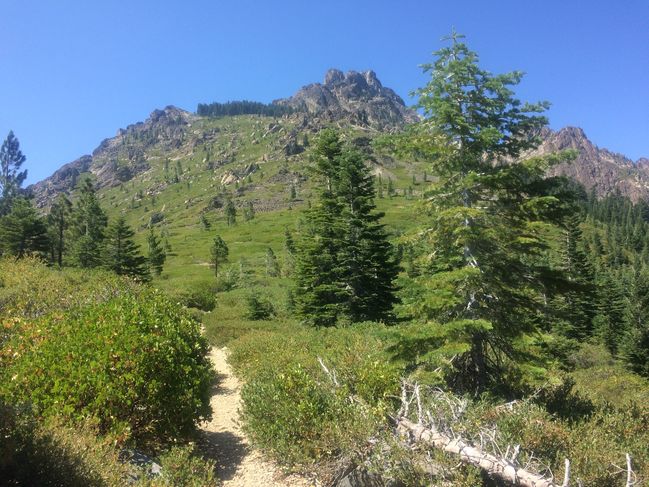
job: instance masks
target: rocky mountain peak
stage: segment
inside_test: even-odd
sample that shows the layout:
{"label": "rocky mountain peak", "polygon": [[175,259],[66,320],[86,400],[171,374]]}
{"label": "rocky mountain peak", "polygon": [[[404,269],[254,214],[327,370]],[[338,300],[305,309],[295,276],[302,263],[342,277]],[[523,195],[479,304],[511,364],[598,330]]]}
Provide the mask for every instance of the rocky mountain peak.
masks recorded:
{"label": "rocky mountain peak", "polygon": [[404,125],[419,120],[416,112],[406,107],[404,101],[392,89],[384,87],[373,70],[363,72],[351,71],[344,73],[340,70],[332,68],[326,72],[323,83],[314,83],[303,87],[292,97],[275,101],[275,103],[291,106],[298,111],[306,112],[320,122],[345,121],[362,127],[383,130],[395,129]]}
{"label": "rocky mountain peak", "polygon": [[583,130],[577,127],[566,127],[556,131],[545,129],[540,134],[542,142],[532,155],[550,153],[570,149],[578,150],[578,155],[575,161],[558,165],[551,170],[551,175],[565,175],[579,182],[588,190],[594,190],[597,195],[601,197],[617,192],[635,201],[649,198],[649,160],[641,160],[635,163],[624,155],[600,148],[590,141]]}
{"label": "rocky mountain peak", "polygon": [[139,122],[118,130],[115,137],[104,139],[91,155],[85,155],[74,161],[63,166],[48,178],[31,186],[29,189],[35,197],[37,206],[47,206],[57,193],[69,193],[75,186],[81,174],[91,172],[95,177],[97,188],[114,186],[129,180],[136,175],[145,171],[149,168],[147,153],[151,146],[163,151],[170,151],[179,147],[182,143],[185,133],[195,116],[191,113],[173,106],[168,106],[163,109],[155,109],[144,122]]}

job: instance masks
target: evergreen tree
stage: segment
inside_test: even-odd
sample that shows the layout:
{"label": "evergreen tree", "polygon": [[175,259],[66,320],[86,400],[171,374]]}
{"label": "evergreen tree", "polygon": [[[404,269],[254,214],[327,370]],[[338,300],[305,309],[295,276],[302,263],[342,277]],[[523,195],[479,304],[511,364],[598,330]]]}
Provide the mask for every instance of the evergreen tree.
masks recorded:
{"label": "evergreen tree", "polygon": [[393,183],[392,179],[388,177],[387,192],[389,197],[391,198],[393,197],[395,192]]}
{"label": "evergreen tree", "polygon": [[229,251],[228,247],[224,240],[218,235],[214,239],[212,245],[210,249],[210,255],[211,259],[210,262],[215,272],[215,276],[218,277],[218,272],[220,264],[227,262]]}
{"label": "evergreen tree", "polygon": [[166,260],[166,252],[162,245],[161,240],[158,236],[155,235],[153,228],[151,228],[147,239],[148,245],[148,254],[147,259],[150,267],[154,272],[156,276],[160,276],[162,272],[164,264]]}
{"label": "evergreen tree", "polygon": [[594,271],[591,264],[582,248],[582,232],[580,227],[581,219],[579,213],[567,219],[565,260],[564,265],[566,274],[572,285],[563,294],[566,304],[566,315],[568,323],[567,336],[581,340],[588,338],[593,335],[593,320],[596,314],[597,292]]}
{"label": "evergreen tree", "polygon": [[6,215],[11,211],[12,203],[18,195],[23,182],[27,176],[27,170],[19,171],[26,158],[21,152],[19,142],[11,130],[0,148],[0,216]]}
{"label": "evergreen tree", "polygon": [[70,214],[72,209],[72,205],[68,198],[63,194],[59,194],[52,205],[47,220],[49,228],[50,241],[52,252],[52,262],[56,262],[60,268],[63,264],[63,256],[66,246],[66,234],[67,230],[70,225]]}
{"label": "evergreen tree", "polygon": [[436,61],[423,67],[432,76],[427,85],[417,91],[425,119],[398,138],[398,148],[430,162],[437,179],[431,190],[429,200],[435,216],[423,233],[430,251],[427,271],[415,280],[421,291],[408,305],[416,319],[425,322],[436,321],[440,324],[434,340],[440,345],[430,349],[426,359],[437,365],[445,364],[446,378],[459,389],[476,392],[501,384],[505,374],[525,361],[527,350],[519,346],[537,330],[545,308],[546,275],[551,274],[539,257],[546,248],[544,233],[549,224],[560,221],[564,214],[563,195],[554,194],[561,181],[544,178],[549,165],[571,158],[572,154],[536,157],[514,163],[523,152],[536,146],[538,142],[534,135],[547,121],[538,114],[547,108],[547,103],[523,104],[513,96],[511,88],[521,81],[521,72],[493,75],[478,67],[478,58],[454,32],[451,45],[436,52]]}
{"label": "evergreen tree", "polygon": [[266,253],[265,261],[266,265],[266,272],[267,276],[272,277],[278,277],[280,273],[279,265],[276,257],[274,252],[272,248],[268,247]]}
{"label": "evergreen tree", "polygon": [[85,268],[97,267],[102,264],[101,248],[107,223],[107,218],[97,199],[93,185],[90,179],[85,179],[80,190],[80,193],[73,207],[71,222],[71,255],[72,261],[75,265]]}
{"label": "evergreen tree", "polygon": [[103,250],[103,266],[119,275],[126,275],[144,281],[148,281],[150,277],[146,258],[140,254],[139,249],[133,240],[134,235],[134,231],[128,226],[124,217],[120,216],[109,225],[106,232],[105,243]]}
{"label": "evergreen tree", "polygon": [[206,213],[201,213],[199,219],[202,226],[204,230],[209,230],[211,227],[211,225],[205,214]]}
{"label": "evergreen tree", "polygon": [[236,224],[236,209],[232,199],[228,199],[225,206],[225,213],[226,219],[228,226],[230,226]]}
{"label": "evergreen tree", "polygon": [[32,253],[40,253],[44,255],[48,251],[49,245],[46,226],[29,200],[22,198],[16,198],[13,202],[10,212],[7,215],[0,217],[0,250],[3,255],[9,255],[21,258],[27,254]]}
{"label": "evergreen tree", "polygon": [[318,326],[332,326],[342,319],[353,321],[370,320],[390,320],[392,305],[396,302],[394,282],[398,269],[383,226],[379,222],[382,214],[375,212],[373,179],[365,165],[361,154],[352,148],[344,147],[337,133],[332,130],[324,130],[315,144],[314,152],[317,175],[322,184],[317,204],[305,212],[301,233],[296,248],[296,289],[295,296],[296,310],[309,322]]}
{"label": "evergreen tree", "polygon": [[248,201],[243,211],[244,219],[246,222],[251,220],[255,218],[255,213],[254,206],[252,201]]}
{"label": "evergreen tree", "polygon": [[[284,251],[286,256],[285,259],[284,272],[286,276],[291,275],[294,269],[295,263],[296,248],[293,236],[289,230],[285,227],[284,238]],[[292,293],[291,297],[294,303],[294,296]]]}

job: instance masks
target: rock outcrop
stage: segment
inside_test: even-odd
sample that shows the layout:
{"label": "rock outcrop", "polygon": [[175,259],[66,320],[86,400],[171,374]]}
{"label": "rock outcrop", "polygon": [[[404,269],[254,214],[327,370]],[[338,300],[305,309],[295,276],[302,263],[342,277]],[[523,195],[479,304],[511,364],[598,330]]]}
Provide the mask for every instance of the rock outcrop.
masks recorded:
{"label": "rock outcrop", "polygon": [[195,116],[188,112],[169,105],[163,110],[154,110],[146,121],[130,125],[125,129],[119,129],[115,137],[103,140],[91,155],[85,155],[74,161],[63,166],[51,176],[29,187],[28,191],[35,196],[35,202],[38,207],[46,207],[59,192],[69,193],[75,186],[81,173],[93,173],[97,188],[102,188],[116,186],[149,169],[147,150],[155,146],[158,151],[167,151],[180,147],[184,141],[186,132]]}
{"label": "rock outcrop", "polygon": [[635,163],[630,159],[621,154],[616,153],[598,147],[589,140],[581,128],[573,127],[566,127],[558,131],[544,129],[541,133],[542,143],[532,154],[542,154],[569,149],[574,149],[578,151],[578,157],[571,163],[560,164],[551,170],[551,175],[565,175],[579,182],[588,190],[594,190],[597,196],[601,197],[618,192],[636,202],[642,199],[649,199],[649,159],[640,159]]}
{"label": "rock outcrop", "polygon": [[383,86],[373,71],[358,72],[352,71],[345,73],[336,69],[330,69],[325,76],[324,83],[314,83],[303,87],[291,98],[276,100],[275,103],[289,106],[300,112],[304,112],[322,122],[340,121],[344,120],[354,125],[379,130],[388,130],[401,127],[405,124],[419,120],[416,112],[406,107],[404,101],[391,89]]}

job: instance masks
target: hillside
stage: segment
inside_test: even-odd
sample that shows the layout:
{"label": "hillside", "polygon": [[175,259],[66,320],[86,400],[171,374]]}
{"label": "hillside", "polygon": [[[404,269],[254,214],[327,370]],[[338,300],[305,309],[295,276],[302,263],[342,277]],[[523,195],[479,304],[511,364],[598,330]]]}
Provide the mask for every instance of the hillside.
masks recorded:
{"label": "hillside", "polygon": [[[250,175],[262,169],[274,174],[263,183],[238,190],[236,196],[248,195],[262,211],[284,206],[286,185],[292,184],[301,185],[305,181],[301,160],[310,135],[331,124],[344,128],[357,136],[370,138],[378,133],[397,130],[419,118],[392,89],[383,86],[373,71],[344,73],[333,68],[327,72],[323,83],[315,83],[302,87],[292,97],[275,100],[273,104],[292,107],[294,114],[278,117],[252,116],[216,118],[201,117],[173,106],[153,111],[147,119],[119,130],[114,137],[105,139],[92,153],[64,165],[49,177],[31,186],[37,206],[46,208],[58,192],[71,192],[81,174],[92,173],[98,189],[107,190],[115,187],[138,188],[131,196],[141,201],[138,191],[142,189],[147,197],[164,193],[179,163],[186,172],[182,179],[191,183],[182,193],[193,206],[211,189],[243,181]],[[578,149],[578,159],[570,164],[562,164],[553,170],[553,174],[567,175],[602,197],[617,192],[635,201],[649,197],[649,161],[641,159],[635,163],[623,155],[597,147],[579,127],[566,127],[556,132],[545,128],[540,135],[543,142],[533,154],[542,154],[567,149]],[[398,164],[409,172],[420,173],[422,169],[411,164]],[[390,173],[392,161],[378,161],[381,170]],[[280,175],[277,165],[280,161],[284,164]],[[286,165],[292,165],[291,171],[286,172]]]}
{"label": "hillside", "polygon": [[[647,394],[649,327],[649,225],[645,198],[647,164],[596,147],[578,127],[549,131],[534,105],[521,117],[507,87],[519,81],[474,69],[471,81],[462,78],[464,45],[454,42],[433,78],[439,89],[421,93],[434,134],[400,130],[420,117],[372,73],[329,71],[324,80],[270,104],[245,101],[201,105],[195,114],[170,106],[104,140],[92,154],[79,158],[30,189],[43,213],[60,192],[73,195],[72,213],[50,206],[48,263],[54,263],[56,237],[66,253],[57,267],[26,258],[0,260],[5,326],[3,391],[15,413],[34,400],[36,414],[90,414],[101,422],[88,437],[116,434],[113,444],[156,454],[178,438],[184,450],[167,449],[162,475],[175,457],[181,474],[193,457],[201,482],[178,481],[174,485],[214,485],[215,477],[244,486],[282,477],[246,445],[259,450],[282,468],[330,486],[356,485],[356,479],[372,478],[372,485],[543,485],[554,487],[562,469],[585,485],[618,486],[621,474],[649,477]],[[527,140],[496,135],[521,133],[539,129],[542,143],[530,156],[577,148],[577,160],[551,170],[582,182],[592,193],[576,202],[561,181],[545,177],[551,158],[522,158],[518,164],[495,164],[493,154],[511,161],[530,147]],[[28,202],[19,198],[8,216],[1,218],[7,243],[20,223],[38,237],[40,215]],[[168,258],[153,276],[133,272],[134,237],[143,250],[164,247]],[[78,185],[88,175],[94,181],[97,199],[90,184]],[[212,348],[214,371],[207,361],[208,342]],[[56,424],[42,434],[62,434]],[[23,450],[31,448],[25,431]],[[78,379],[70,372],[85,367]],[[108,270],[134,278],[116,278]]]}

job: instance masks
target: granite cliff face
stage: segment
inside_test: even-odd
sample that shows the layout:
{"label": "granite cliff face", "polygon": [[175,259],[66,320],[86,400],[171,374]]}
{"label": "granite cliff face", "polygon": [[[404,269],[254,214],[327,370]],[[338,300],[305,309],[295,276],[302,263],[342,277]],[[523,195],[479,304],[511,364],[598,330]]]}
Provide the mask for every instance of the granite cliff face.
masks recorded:
{"label": "granite cliff face", "polygon": [[542,143],[533,154],[544,154],[569,149],[576,149],[579,154],[575,161],[557,166],[551,170],[551,175],[565,175],[579,182],[588,190],[594,190],[597,195],[601,197],[618,192],[636,202],[642,199],[649,199],[649,160],[642,158],[635,163],[624,155],[604,149],[598,147],[589,140],[581,128],[573,127],[566,127],[558,131],[544,129],[541,133]]}
{"label": "granite cliff face", "polygon": [[403,100],[391,89],[383,86],[373,71],[358,72],[352,71],[345,73],[336,69],[330,69],[325,76],[324,83],[315,83],[302,87],[296,94],[289,98],[277,100],[273,103],[287,105],[312,117],[322,122],[343,121],[362,127],[384,131],[399,128],[408,123],[416,122],[419,118],[416,112],[406,107]]}
{"label": "granite cliff face", "polygon": [[59,192],[69,193],[76,185],[79,175],[90,172],[94,175],[97,188],[111,187],[126,182],[149,168],[147,153],[152,148],[164,152],[180,147],[184,142],[187,130],[195,116],[190,113],[169,105],[163,110],[154,110],[146,121],[130,125],[125,129],[119,129],[115,137],[106,139],[93,151],[92,155],[85,155],[74,161],[63,166],[46,179],[35,184],[28,188],[35,198],[35,202],[38,207],[46,207]]}

